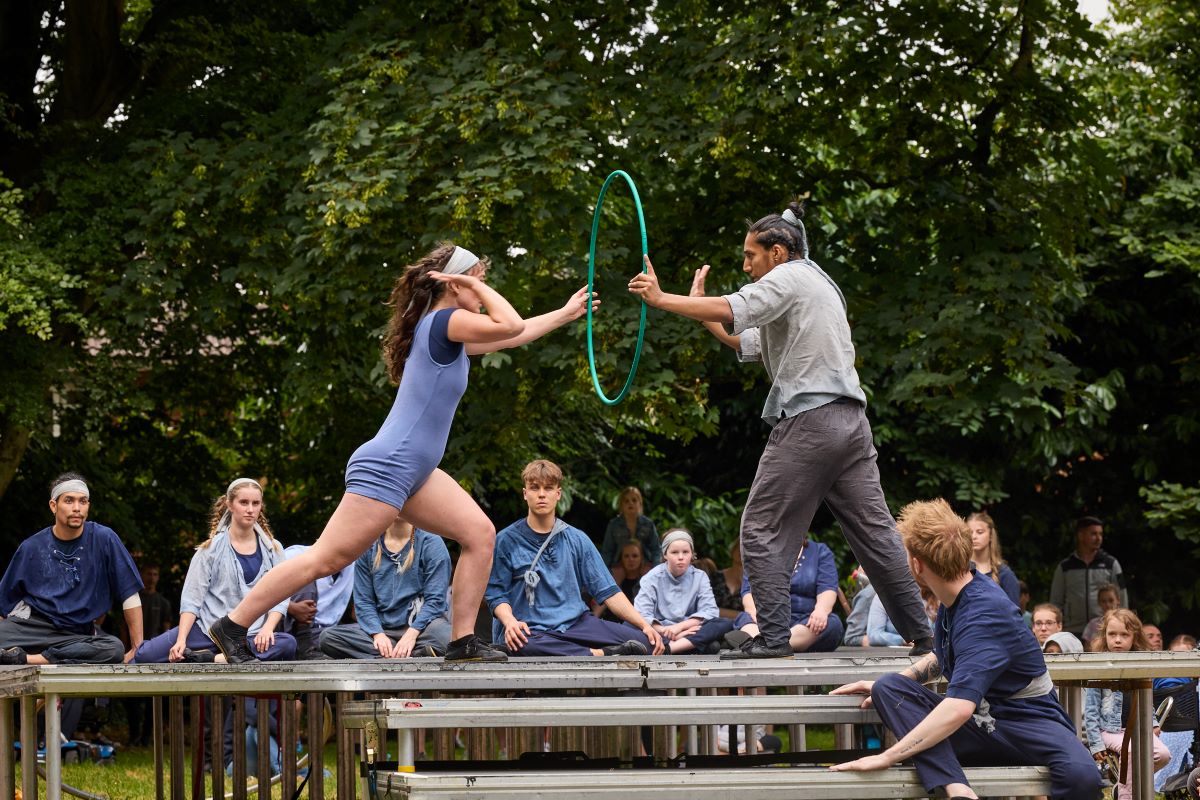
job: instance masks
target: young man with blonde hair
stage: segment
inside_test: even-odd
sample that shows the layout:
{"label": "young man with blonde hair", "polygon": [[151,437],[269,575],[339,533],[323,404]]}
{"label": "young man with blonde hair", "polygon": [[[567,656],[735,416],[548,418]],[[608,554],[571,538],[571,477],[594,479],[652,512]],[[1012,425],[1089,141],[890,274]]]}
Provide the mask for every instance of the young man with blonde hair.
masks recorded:
{"label": "young man with blonde hair", "polygon": [[[916,583],[931,590],[940,603],[935,629],[934,650],[906,669],[875,681],[860,681],[834,689],[833,694],[870,694],[863,707],[873,705],[898,742],[882,753],[832,767],[836,771],[878,770],[912,758],[925,789],[952,798],[976,799],[960,763],[1049,766],[1053,798],[1096,800],[1100,793],[1099,775],[1092,759],[1058,701],[1039,646],[1017,608],[994,581],[977,575],[970,562],[972,547],[969,528],[944,500],[913,503],[903,509],[897,523]],[[944,697],[922,685],[944,674],[949,684]]]}
{"label": "young man with blonde hair", "polygon": [[[582,656],[659,654],[664,651],[661,637],[624,596],[588,535],[557,518],[556,509],[562,493],[563,472],[555,463],[540,459],[529,463],[522,472],[524,498],[529,514],[498,533],[485,599],[495,618],[493,622],[493,642],[515,656]],[[593,615],[582,597],[586,595],[605,605],[628,625],[602,620]]]}

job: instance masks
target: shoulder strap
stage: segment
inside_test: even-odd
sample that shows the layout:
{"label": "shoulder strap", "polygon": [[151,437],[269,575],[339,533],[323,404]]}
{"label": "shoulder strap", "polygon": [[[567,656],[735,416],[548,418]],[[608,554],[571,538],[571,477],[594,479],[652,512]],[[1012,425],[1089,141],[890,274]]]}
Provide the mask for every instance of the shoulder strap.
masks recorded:
{"label": "shoulder strap", "polygon": [[528,569],[523,575],[524,589],[528,603],[531,608],[535,606],[536,589],[541,579],[540,574],[535,570],[543,554],[556,534],[565,529],[567,525],[556,517],[554,525],[534,557]]}

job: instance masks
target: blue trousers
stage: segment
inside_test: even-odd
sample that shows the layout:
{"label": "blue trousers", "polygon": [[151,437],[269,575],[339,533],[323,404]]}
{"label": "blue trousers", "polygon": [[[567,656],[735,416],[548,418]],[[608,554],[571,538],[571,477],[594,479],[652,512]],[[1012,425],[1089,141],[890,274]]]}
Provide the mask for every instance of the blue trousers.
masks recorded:
{"label": "blue trousers", "polygon": [[[952,783],[967,783],[961,764],[1005,766],[1049,766],[1052,788],[1051,797],[1057,800],[1097,800],[1101,790],[1099,774],[1094,760],[1073,731],[1064,725],[1044,718],[996,719],[994,729],[990,732],[970,719],[948,738],[914,756],[913,761],[920,779],[929,793]],[[894,672],[875,682],[872,691],[873,705],[884,723],[899,740],[914,728],[945,698],[907,677]]]}
{"label": "blue trousers", "polygon": [[[176,642],[178,635],[178,626],[164,633],[143,642],[136,652],[132,663],[138,664],[157,663],[168,663],[169,650]],[[264,653],[259,653],[254,645],[252,636],[247,637],[248,645],[257,659],[267,661],[288,661],[295,660],[296,652],[296,640],[292,635],[276,631],[275,642]],[[199,624],[194,624],[189,631],[186,644],[189,649],[216,652],[217,648],[210,638],[201,630]]]}
{"label": "blue trousers", "polygon": [[691,642],[696,650],[702,653],[708,645],[714,642],[719,642],[725,634],[733,630],[733,621],[722,617],[717,617],[704,620],[700,628],[693,633],[683,638]]}
{"label": "blue trousers", "polygon": [[600,619],[587,612],[564,631],[531,631],[526,644],[519,650],[508,650],[501,639],[497,644],[505,648],[510,655],[525,657],[540,656],[589,656],[591,649],[620,644],[631,639],[642,643],[649,653],[652,649],[646,636],[639,630],[623,623],[614,623]]}
{"label": "blue trousers", "polygon": [[[835,613],[829,613],[826,626],[805,652],[832,652],[841,644],[844,636],[844,626],[840,617]],[[742,611],[733,620],[735,628],[739,629],[748,624],[754,624],[754,620],[749,613]],[[792,626],[808,623],[809,616],[798,619],[793,617],[791,621]]]}

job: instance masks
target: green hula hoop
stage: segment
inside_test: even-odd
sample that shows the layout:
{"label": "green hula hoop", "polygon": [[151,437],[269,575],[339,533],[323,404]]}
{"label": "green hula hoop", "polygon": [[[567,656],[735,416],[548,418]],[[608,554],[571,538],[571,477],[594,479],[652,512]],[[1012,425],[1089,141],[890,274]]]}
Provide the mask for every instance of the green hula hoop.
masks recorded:
{"label": "green hula hoop", "polygon": [[[617,177],[623,178],[631,191],[639,223],[642,253],[642,271],[646,273],[645,258],[648,254],[646,229],[642,206],[636,185],[631,177],[624,170],[615,170],[606,179],[599,193],[595,208],[589,250],[588,285],[588,297],[592,296],[595,275],[596,247],[603,201],[610,185]],[[630,390],[639,364],[646,327],[647,310],[644,300],[641,304],[638,335],[631,368],[624,385],[617,396],[611,400],[605,393],[600,383],[596,367],[593,333],[593,312],[591,303],[587,303],[587,339],[589,367],[593,386],[600,400],[607,405],[615,405],[622,401]]]}

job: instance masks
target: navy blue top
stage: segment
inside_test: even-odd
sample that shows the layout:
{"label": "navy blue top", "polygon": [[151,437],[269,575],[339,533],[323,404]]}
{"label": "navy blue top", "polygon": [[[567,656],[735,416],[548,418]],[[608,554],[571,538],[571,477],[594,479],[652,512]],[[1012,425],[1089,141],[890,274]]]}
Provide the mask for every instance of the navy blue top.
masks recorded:
{"label": "navy blue top", "polygon": [[69,542],[57,539],[49,526],[20,543],[0,583],[0,615],[7,616],[22,599],[36,612],[47,618],[60,630],[89,634],[93,632],[95,620],[144,588],[138,571],[129,553],[113,530],[96,522],[87,521],[79,538]]}
{"label": "navy blue top", "polygon": [[[1007,564],[1002,564],[999,570],[998,579],[999,585],[1014,604],[1019,604],[1019,582],[1015,574]],[[978,573],[986,577],[993,580],[993,573]]]}
{"label": "navy blue top", "polygon": [[463,343],[450,340],[448,336],[448,322],[455,309],[449,308],[434,312],[429,339],[429,346],[430,354],[434,361],[440,365],[448,365],[454,362],[462,352],[464,347]]}
{"label": "navy blue top", "polygon": [[[838,587],[838,575],[834,555],[828,546],[810,539],[805,547],[800,559],[793,571],[790,581],[790,597],[791,625],[806,624],[810,615],[815,608],[817,595],[825,591],[836,591]],[[743,577],[741,595],[752,592],[748,577]]]}
{"label": "navy blue top", "polygon": [[1074,733],[1074,729],[1053,691],[1041,696],[1014,700],[1010,696],[1026,688],[1032,680],[1047,672],[1044,657],[1032,632],[1025,624],[1020,612],[996,582],[980,575],[972,568],[972,580],[966,584],[951,607],[940,606],[935,627],[935,653],[948,681],[946,696],[970,701],[977,706],[977,714],[990,714],[998,719],[1041,717],[1059,722]]}
{"label": "navy blue top", "polygon": [[243,554],[234,550],[236,556],[242,569],[244,579],[247,585],[252,584],[258,574],[262,564],[262,554],[257,542],[257,537],[255,541],[256,546],[254,552],[250,554]]}
{"label": "navy blue top", "polygon": [[[535,533],[524,518],[497,533],[492,568],[485,596],[489,608],[494,612],[497,606],[508,603],[517,619],[526,623],[531,630],[564,631],[590,610],[582,598],[588,595],[600,604],[620,591],[594,544],[584,532],[568,525],[555,535],[538,562],[536,571],[540,576],[532,608],[526,598],[524,576],[548,534]],[[493,641],[503,642],[503,625],[493,620]]]}

